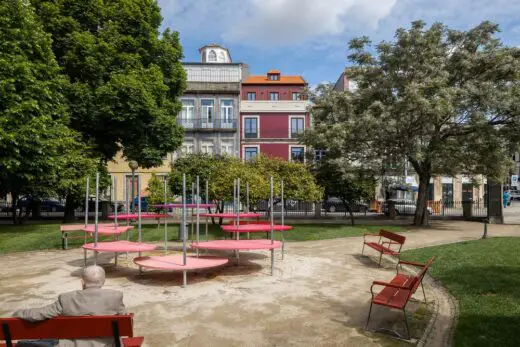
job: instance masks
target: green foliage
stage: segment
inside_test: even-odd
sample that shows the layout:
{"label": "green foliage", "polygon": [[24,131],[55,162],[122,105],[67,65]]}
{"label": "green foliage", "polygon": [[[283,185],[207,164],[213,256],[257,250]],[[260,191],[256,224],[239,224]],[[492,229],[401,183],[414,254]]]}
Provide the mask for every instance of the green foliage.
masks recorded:
{"label": "green foliage", "polygon": [[249,197],[252,204],[260,200],[269,199],[270,189],[270,177],[273,176],[274,186],[274,192],[275,196],[280,196],[280,181],[284,180],[284,194],[286,198],[304,201],[313,201],[321,199],[323,193],[321,188],[316,183],[314,178],[307,168],[303,164],[289,162],[279,159],[260,156],[253,161],[245,162],[238,158],[223,156],[212,156],[205,154],[189,154],[176,160],[173,165],[169,180],[173,194],[182,194],[182,173],[186,174],[187,188],[189,194],[191,182],[195,182],[196,176],[199,176],[201,188],[201,195],[204,195],[205,180],[209,180],[209,200],[232,201],[233,197],[233,181],[239,177],[241,181],[241,198],[245,203],[246,191],[246,185],[249,185]]}
{"label": "green foliage", "polygon": [[[164,196],[165,196],[164,181],[158,178],[154,172],[152,175],[148,183],[147,192],[149,193],[148,198],[148,205],[161,204],[166,203]],[[167,191],[167,199],[168,197],[168,189]]]}
{"label": "green foliage", "polygon": [[510,151],[517,147],[520,113],[517,106],[520,99],[519,72],[520,49],[503,46],[495,35],[498,30],[496,25],[485,21],[467,32],[450,29],[438,22],[427,29],[423,21],[413,22],[410,29],[398,29],[394,41],[381,43],[373,49],[369,47],[370,42],[366,36],[350,41],[351,52],[349,59],[354,65],[346,71],[347,76],[357,82],[358,90],[347,92],[331,92],[320,98],[314,116],[315,128],[305,136],[306,142],[353,163],[360,163],[373,169],[399,157],[408,160],[419,176],[419,193],[415,223],[424,224],[427,187],[431,174],[482,174],[494,179],[502,179],[510,167]]}
{"label": "green foliage", "polygon": [[176,123],[175,118],[181,107],[177,98],[185,89],[185,73],[180,62],[183,56],[177,33],[166,30],[161,36],[159,29],[162,20],[157,2],[153,0],[119,0],[106,2],[102,0],[30,0],[46,31],[52,35],[52,47],[63,74],[69,78],[70,85],[65,92],[70,109],[71,126],[82,134],[84,140],[92,149],[90,156],[110,160],[121,150],[128,160],[135,160],[144,168],[160,165],[164,156],[177,149],[181,142],[183,131]]}
{"label": "green foliage", "polygon": [[87,148],[81,143],[79,135],[68,127],[67,104],[61,94],[68,81],[59,74],[59,67],[51,50],[51,39],[43,30],[27,3],[20,0],[8,0],[0,3],[0,98],[0,194],[12,193],[14,200],[20,195],[43,197],[59,195],[68,189],[71,182],[84,175],[93,163],[89,160],[82,157]]}

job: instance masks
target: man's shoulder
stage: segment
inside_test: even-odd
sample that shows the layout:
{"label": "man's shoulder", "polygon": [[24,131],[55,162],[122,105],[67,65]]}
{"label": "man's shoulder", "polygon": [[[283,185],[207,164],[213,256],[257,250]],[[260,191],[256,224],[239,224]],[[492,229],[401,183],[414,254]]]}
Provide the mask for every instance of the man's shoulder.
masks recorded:
{"label": "man's shoulder", "polygon": [[60,300],[73,298],[79,296],[87,296],[91,295],[99,297],[103,297],[122,298],[124,294],[120,291],[111,289],[97,288],[89,288],[91,289],[79,290],[63,293],[59,295]]}

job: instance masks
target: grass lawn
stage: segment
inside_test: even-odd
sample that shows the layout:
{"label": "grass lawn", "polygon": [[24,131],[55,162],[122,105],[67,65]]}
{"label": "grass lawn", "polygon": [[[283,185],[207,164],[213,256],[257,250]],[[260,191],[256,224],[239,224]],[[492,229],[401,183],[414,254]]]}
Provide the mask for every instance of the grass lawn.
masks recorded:
{"label": "grass lawn", "polygon": [[[27,224],[25,225],[0,225],[0,254],[11,252],[21,251],[51,249],[57,249],[61,248],[61,241],[59,228],[59,224]],[[376,232],[381,228],[396,232],[403,232],[407,230],[403,227],[399,226],[393,226],[359,225],[354,227],[342,224],[301,224],[295,225],[294,229],[284,233],[286,241],[301,241],[327,239],[357,236],[360,236],[367,232]],[[147,224],[143,226],[142,237],[143,241],[164,241],[164,225],[159,226]],[[209,239],[222,238],[230,235],[221,231],[219,225],[209,225]],[[172,224],[168,226],[169,240],[173,241],[177,239],[178,233],[178,225]],[[83,239],[69,239],[69,247],[78,247],[83,243]],[[266,233],[251,233],[251,238],[261,238],[266,237]],[[132,239],[137,241],[137,226],[132,232]],[[201,223],[200,232],[202,236],[205,231],[205,225]],[[280,240],[280,233],[275,233],[276,238]],[[80,233],[73,233],[77,237]]]}
{"label": "grass lawn", "polygon": [[511,346],[520,346],[520,335],[516,335],[520,326],[520,238],[494,238],[485,240],[472,241],[448,245],[438,246],[408,251],[403,254],[402,258],[407,260],[424,261],[432,256],[437,256],[436,262],[432,266],[430,274],[441,282],[457,299],[459,303],[460,314],[454,337],[454,346],[498,346],[502,347]]}

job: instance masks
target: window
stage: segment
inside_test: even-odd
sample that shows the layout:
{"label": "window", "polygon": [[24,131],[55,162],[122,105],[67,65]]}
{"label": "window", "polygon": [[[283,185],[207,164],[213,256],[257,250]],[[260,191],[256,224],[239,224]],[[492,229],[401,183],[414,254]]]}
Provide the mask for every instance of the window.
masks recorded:
{"label": "window", "polygon": [[234,150],[233,141],[222,141],[221,144],[221,154],[224,155],[224,154],[232,156]]}
{"label": "window", "polygon": [[209,99],[202,99],[201,102],[201,127],[204,128],[212,128],[213,126],[213,116],[214,112],[213,108],[214,104],[214,101]]}
{"label": "window", "polygon": [[325,150],[315,150],[315,161],[316,163],[320,163],[325,156]]}
{"label": "window", "polygon": [[208,54],[208,61],[211,62],[216,62],[217,60],[216,52],[213,50],[211,50]]}
{"label": "window", "polygon": [[219,62],[225,62],[226,60],[224,52],[221,51],[219,54]]}
{"label": "window", "polygon": [[292,100],[297,101],[297,100],[301,100],[301,94],[298,92],[293,92],[292,95]]}
{"label": "window", "polygon": [[201,153],[209,154],[213,154],[213,143],[211,142],[202,142],[201,147]]}
{"label": "window", "polygon": [[255,158],[258,154],[258,147],[245,147],[244,152],[244,159],[247,160],[251,160]]}
{"label": "window", "polygon": [[279,93],[277,92],[270,92],[270,100],[273,101],[279,100]]}
{"label": "window", "polygon": [[244,118],[244,138],[258,138],[258,118],[254,117],[256,118]]}
{"label": "window", "polygon": [[292,147],[291,150],[291,161],[304,163],[304,147]]}
{"label": "window", "polygon": [[247,95],[247,100],[252,101],[256,100],[256,92],[248,92]]}
{"label": "window", "polygon": [[194,151],[194,146],[193,142],[184,142],[181,148],[181,152],[183,155],[186,154],[192,154]]}
{"label": "window", "polygon": [[276,81],[279,80],[279,75],[277,74],[268,74],[268,79],[272,81]]}
{"label": "window", "polygon": [[299,134],[303,133],[304,129],[304,118],[291,118],[291,126],[290,124],[291,132],[291,138],[296,138],[298,135]]}
{"label": "window", "polygon": [[193,128],[194,120],[194,110],[195,108],[194,104],[194,100],[182,100],[182,108],[180,118],[181,125],[182,125],[186,128]]}
{"label": "window", "polygon": [[233,100],[221,100],[221,123],[222,127],[226,128],[230,128],[232,127],[233,119]]}

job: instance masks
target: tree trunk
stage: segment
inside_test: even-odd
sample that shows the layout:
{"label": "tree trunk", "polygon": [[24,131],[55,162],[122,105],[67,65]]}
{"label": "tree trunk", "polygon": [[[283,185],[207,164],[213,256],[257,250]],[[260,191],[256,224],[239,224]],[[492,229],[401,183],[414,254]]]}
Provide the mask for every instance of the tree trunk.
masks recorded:
{"label": "tree trunk", "polygon": [[16,212],[18,199],[18,195],[17,193],[13,193],[11,194],[12,198],[11,205],[12,214],[12,218],[13,224],[17,224],[17,214]]}
{"label": "tree trunk", "polygon": [[66,199],[64,215],[63,221],[64,223],[71,222],[75,220],[75,212],[76,204],[72,196],[68,195],[67,195]]}
{"label": "tree trunk", "polygon": [[350,204],[344,203],[346,210],[349,213],[351,221],[351,225],[354,226],[355,224],[354,216],[352,210],[350,206]]}
{"label": "tree trunk", "polygon": [[431,175],[429,172],[419,172],[419,187],[418,196],[416,204],[416,210],[414,220],[414,225],[419,226],[428,226],[428,220],[427,197],[427,190]]}

